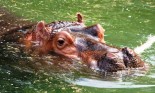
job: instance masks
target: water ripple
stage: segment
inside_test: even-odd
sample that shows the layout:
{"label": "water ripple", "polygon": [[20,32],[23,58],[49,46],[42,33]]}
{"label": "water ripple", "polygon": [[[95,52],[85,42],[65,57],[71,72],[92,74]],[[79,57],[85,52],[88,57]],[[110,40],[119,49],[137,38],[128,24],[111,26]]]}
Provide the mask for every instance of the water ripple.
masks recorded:
{"label": "water ripple", "polygon": [[85,78],[80,78],[74,81],[72,81],[72,83],[78,85],[82,86],[86,86],[100,88],[138,88],[151,87],[155,87],[155,85],[137,85],[131,82],[127,82],[113,81],[107,81],[97,80]]}

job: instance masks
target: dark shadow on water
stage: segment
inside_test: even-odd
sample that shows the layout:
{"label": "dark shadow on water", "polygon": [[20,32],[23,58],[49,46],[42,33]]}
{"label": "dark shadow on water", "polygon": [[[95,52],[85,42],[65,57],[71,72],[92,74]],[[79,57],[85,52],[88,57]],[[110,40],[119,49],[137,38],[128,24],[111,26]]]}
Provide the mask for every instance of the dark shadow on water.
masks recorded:
{"label": "dark shadow on water", "polygon": [[0,40],[2,44],[2,41],[17,41],[22,34],[19,32],[15,30],[21,27],[26,26],[26,27],[32,25],[36,23],[26,19],[24,19],[18,16],[14,15],[14,14],[9,12],[7,9],[0,7]]}

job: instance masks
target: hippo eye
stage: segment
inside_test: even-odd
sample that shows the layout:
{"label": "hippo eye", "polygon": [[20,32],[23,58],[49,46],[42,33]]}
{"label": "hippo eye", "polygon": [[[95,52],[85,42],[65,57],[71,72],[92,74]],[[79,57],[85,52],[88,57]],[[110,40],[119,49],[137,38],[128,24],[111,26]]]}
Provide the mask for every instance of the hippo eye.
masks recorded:
{"label": "hippo eye", "polygon": [[63,38],[59,38],[57,41],[57,45],[61,47],[62,46],[64,45],[65,41],[65,39]]}

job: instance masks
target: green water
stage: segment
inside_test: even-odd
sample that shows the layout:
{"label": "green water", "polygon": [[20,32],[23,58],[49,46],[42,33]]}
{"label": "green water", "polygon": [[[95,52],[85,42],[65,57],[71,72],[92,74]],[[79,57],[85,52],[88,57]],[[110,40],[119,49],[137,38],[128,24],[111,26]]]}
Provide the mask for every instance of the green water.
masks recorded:
{"label": "green water", "polygon": [[[75,63],[71,65],[66,62],[66,60],[55,60],[59,65],[51,65],[49,68],[49,61],[55,62],[54,57],[50,59],[50,58],[33,59],[27,55],[21,54],[18,50],[11,47],[11,45],[3,46],[3,49],[0,50],[3,54],[0,55],[0,92],[3,93],[154,93],[155,89],[155,43],[152,46],[141,54],[141,58],[150,65],[149,71],[145,73],[137,71],[133,74],[126,75],[122,74],[116,75],[103,75],[92,71],[85,66],[81,66],[81,64],[77,64]],[[108,44],[114,45],[120,47],[129,46],[127,47],[134,48],[139,46],[146,41],[149,35],[155,35],[155,0],[42,0],[0,0],[0,5],[4,7],[11,12],[17,16],[23,17],[25,19],[36,21],[44,20],[47,23],[52,21],[59,20],[66,20],[70,21],[75,20],[75,14],[80,11],[84,16],[85,21],[86,25],[90,25],[98,23],[102,25],[106,31],[105,34],[105,39]],[[41,62],[46,60],[46,64]]]}

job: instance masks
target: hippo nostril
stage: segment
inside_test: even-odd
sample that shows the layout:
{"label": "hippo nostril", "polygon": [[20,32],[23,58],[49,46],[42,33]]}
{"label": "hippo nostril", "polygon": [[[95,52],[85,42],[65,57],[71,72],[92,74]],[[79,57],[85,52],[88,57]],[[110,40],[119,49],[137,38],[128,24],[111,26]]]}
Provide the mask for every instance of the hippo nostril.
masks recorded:
{"label": "hippo nostril", "polygon": [[63,38],[59,38],[57,42],[58,46],[64,46],[62,45],[66,42],[65,41]]}

